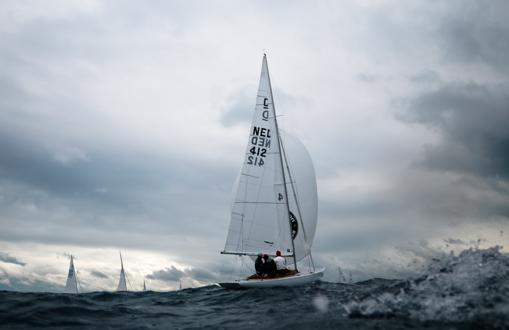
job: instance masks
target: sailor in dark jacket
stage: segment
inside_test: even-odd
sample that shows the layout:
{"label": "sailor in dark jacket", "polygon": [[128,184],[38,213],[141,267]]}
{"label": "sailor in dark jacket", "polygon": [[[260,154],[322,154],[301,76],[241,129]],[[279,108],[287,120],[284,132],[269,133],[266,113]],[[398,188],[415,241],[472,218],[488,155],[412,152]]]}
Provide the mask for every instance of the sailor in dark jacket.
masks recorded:
{"label": "sailor in dark jacket", "polygon": [[267,275],[269,277],[273,277],[275,276],[277,271],[277,267],[276,264],[272,258],[268,258],[270,257],[266,254],[264,254],[263,257],[264,262],[263,267],[263,273]]}
{"label": "sailor in dark jacket", "polygon": [[256,274],[260,276],[262,276],[264,269],[264,259],[261,257],[263,256],[262,253],[259,253],[255,261],[255,266]]}

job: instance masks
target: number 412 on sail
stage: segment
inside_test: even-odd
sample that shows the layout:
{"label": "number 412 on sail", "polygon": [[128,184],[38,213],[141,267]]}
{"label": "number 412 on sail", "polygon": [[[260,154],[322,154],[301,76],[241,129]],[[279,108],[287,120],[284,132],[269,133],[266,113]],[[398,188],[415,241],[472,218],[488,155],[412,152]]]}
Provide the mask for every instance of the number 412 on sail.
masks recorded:
{"label": "number 412 on sail", "polygon": [[264,166],[264,162],[263,157],[265,157],[267,152],[266,148],[254,147],[253,146],[250,150],[251,155],[248,156],[247,160],[247,164],[252,165]]}

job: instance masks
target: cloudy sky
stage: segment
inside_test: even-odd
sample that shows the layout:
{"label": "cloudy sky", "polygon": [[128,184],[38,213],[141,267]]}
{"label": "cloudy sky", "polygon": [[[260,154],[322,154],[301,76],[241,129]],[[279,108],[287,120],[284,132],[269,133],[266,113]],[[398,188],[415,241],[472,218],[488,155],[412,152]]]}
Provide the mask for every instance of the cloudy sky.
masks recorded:
{"label": "cloudy sky", "polygon": [[337,266],[355,279],[377,276],[397,277],[414,275],[431,255],[478,246],[509,245],[509,3],[505,1],[199,1],[2,1],[0,20],[0,289],[60,291],[65,283],[69,254],[73,254],[83,290],[113,290],[118,282],[119,264],[118,251],[122,251],[132,289],[140,289],[145,276],[149,288],[160,290],[176,288],[180,279],[186,287],[228,279],[238,268],[234,257],[220,255],[227,233],[232,185],[242,160],[254,105],[263,51],[267,52],[281,128],[301,138],[313,158],[318,181],[319,219],[313,250],[317,264],[327,267],[327,280],[338,279]]}

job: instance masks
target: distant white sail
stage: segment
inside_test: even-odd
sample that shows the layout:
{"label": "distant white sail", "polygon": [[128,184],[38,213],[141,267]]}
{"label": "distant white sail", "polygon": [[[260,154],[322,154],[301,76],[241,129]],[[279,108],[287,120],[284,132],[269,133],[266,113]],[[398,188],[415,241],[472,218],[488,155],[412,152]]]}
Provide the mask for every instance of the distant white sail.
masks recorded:
{"label": "distant white sail", "polygon": [[225,246],[224,253],[245,254],[256,254],[260,252],[270,254],[274,254],[276,250],[280,250],[289,255],[293,253],[292,244],[289,229],[287,201],[285,197],[280,151],[279,138],[276,127],[273,99],[268,72],[266,58],[264,56],[255,110],[245,154],[244,161],[240,174],[232,207],[230,225]]}
{"label": "distant white sail", "polygon": [[64,291],[66,293],[70,293],[75,294],[79,293],[78,291],[78,287],[76,273],[73,261],[73,256],[71,255],[69,268],[68,275],[65,288]]}
{"label": "distant white sail", "polygon": [[121,292],[124,291],[129,291],[127,289],[125,272],[124,270],[122,257],[120,253],[121,267],[120,276],[117,291]]}

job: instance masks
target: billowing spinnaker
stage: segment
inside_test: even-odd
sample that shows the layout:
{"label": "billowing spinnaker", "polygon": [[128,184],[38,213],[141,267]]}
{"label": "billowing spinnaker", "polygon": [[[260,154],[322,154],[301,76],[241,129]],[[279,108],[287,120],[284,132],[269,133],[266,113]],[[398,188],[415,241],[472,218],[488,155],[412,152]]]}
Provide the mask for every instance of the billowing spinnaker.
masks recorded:
{"label": "billowing spinnaker", "polygon": [[232,207],[230,226],[225,246],[225,253],[263,253],[274,254],[276,250],[280,250],[287,254],[293,253],[290,235],[287,205],[284,189],[280,154],[279,139],[276,128],[273,100],[266,59],[264,55],[255,111],[250,130],[250,134]]}
{"label": "billowing spinnaker", "polygon": [[[285,175],[287,183],[288,196],[290,202],[289,207],[292,217],[297,221],[297,233],[294,242],[296,253],[296,260],[301,260],[309,254],[311,249],[316,230],[318,205],[317,198],[317,189],[315,173],[311,158],[306,148],[298,138],[280,130],[281,139],[283,143],[284,153],[288,166],[285,170]],[[287,262],[291,263],[294,260],[288,259]],[[288,168],[290,172],[288,175]],[[296,196],[297,202],[295,201]]]}

